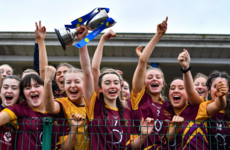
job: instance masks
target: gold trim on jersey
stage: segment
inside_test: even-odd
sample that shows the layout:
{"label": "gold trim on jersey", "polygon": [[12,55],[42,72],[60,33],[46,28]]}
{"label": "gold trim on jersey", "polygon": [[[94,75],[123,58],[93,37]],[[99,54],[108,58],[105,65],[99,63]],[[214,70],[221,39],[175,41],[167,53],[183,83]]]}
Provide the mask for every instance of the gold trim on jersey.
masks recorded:
{"label": "gold trim on jersey", "polygon": [[6,108],[1,111],[5,112],[10,116],[11,120],[17,120],[17,117],[13,111],[7,108]]}
{"label": "gold trim on jersey", "polygon": [[109,109],[116,111],[118,111],[118,108],[116,108],[110,107],[105,101],[105,107],[107,107]]}
{"label": "gold trim on jersey", "polygon": [[[188,140],[187,140],[185,145],[184,148],[185,150],[185,148],[195,136],[199,133],[202,135],[203,135],[203,137],[208,144],[208,141],[205,135],[205,134],[201,128],[197,128],[192,134],[189,134],[189,136]],[[183,133],[183,141],[187,133],[194,124],[195,123],[191,121],[191,123],[190,121]],[[207,129],[207,125],[204,124],[204,125]]]}
{"label": "gold trim on jersey", "polygon": [[188,108],[186,107],[190,104],[186,104],[181,110],[177,116],[178,116],[183,112],[185,108]]}

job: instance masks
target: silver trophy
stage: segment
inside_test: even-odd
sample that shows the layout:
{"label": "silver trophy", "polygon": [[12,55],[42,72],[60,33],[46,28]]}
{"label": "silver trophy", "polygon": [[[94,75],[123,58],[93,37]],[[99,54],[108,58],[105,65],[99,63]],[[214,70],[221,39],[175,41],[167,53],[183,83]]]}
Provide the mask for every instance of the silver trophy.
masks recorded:
{"label": "silver trophy", "polygon": [[[75,30],[77,29],[72,29],[65,27],[63,27],[59,29],[54,29],[62,46],[65,51],[66,49],[66,47],[71,46],[74,42],[75,36],[81,32],[77,31]],[[102,22],[109,18],[108,13],[104,9],[100,11],[99,11],[96,9],[95,9],[91,16],[92,16],[86,24],[87,29],[92,31],[101,25]],[[107,28],[113,26],[113,24],[112,24],[107,27]]]}

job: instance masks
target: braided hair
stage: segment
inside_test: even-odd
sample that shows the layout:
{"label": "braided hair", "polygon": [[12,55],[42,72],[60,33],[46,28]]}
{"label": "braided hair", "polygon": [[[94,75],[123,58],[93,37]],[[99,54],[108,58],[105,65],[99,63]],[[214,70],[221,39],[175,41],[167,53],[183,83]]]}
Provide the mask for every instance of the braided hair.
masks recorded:
{"label": "braided hair", "polygon": [[[124,124],[125,123],[124,120],[123,116],[124,112],[124,108],[119,98],[119,95],[116,99],[116,106],[117,106],[120,118],[122,121],[120,122]],[[121,80],[117,72],[113,71],[107,71],[103,73],[99,76],[99,80],[98,85],[100,87],[102,87],[102,79],[104,75],[109,74],[114,74],[118,76],[120,83],[121,85]],[[100,93],[99,96],[99,98],[103,106],[104,119],[108,118],[106,117],[108,116],[107,111],[105,104],[104,97],[103,93]]]}

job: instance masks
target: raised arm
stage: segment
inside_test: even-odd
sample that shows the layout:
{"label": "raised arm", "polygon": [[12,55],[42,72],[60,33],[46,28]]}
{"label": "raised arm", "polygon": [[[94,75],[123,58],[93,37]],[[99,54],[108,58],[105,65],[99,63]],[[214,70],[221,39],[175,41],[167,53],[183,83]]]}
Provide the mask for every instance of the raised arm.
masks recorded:
{"label": "raised arm", "polygon": [[[142,53],[139,52],[138,54],[140,55],[139,57],[139,61],[136,69],[134,75],[132,84],[133,86],[132,88],[134,93],[139,93],[144,87],[144,83],[146,74],[146,70],[147,62],[155,47],[158,42],[162,37],[165,33],[167,29],[167,23],[168,17],[166,17],[166,20],[162,22],[162,23],[157,26],[157,32],[144,49]],[[141,51],[141,47],[140,46],[137,50]]]}
{"label": "raised arm", "polygon": [[0,126],[2,126],[10,122],[11,120],[11,119],[8,113],[4,112],[0,112]]}
{"label": "raised arm", "polygon": [[[81,66],[81,67],[83,71],[83,89],[84,97],[87,107],[90,103],[90,100],[94,92],[94,83],[92,74],[91,69],[90,60],[88,52],[87,45],[86,45],[79,49],[80,62]],[[77,35],[79,41],[83,39],[87,34],[88,31],[87,28],[83,25],[76,29],[82,33]]]}
{"label": "raised arm", "polygon": [[35,36],[36,39],[35,41],[34,54],[34,70],[39,74],[40,74],[39,69],[39,50],[37,42],[38,44],[37,39]]}
{"label": "raised arm", "polygon": [[224,95],[227,95],[228,91],[228,87],[222,82],[221,81],[217,84],[216,91],[217,89],[216,96],[217,94],[217,99],[212,103],[207,105],[207,112],[208,116],[212,116],[214,115],[218,112],[222,110],[226,107],[227,103],[226,100],[226,96]]}
{"label": "raised arm", "polygon": [[50,66],[45,66],[45,73],[44,88],[43,99],[45,102],[46,111],[50,114],[57,114],[59,113],[61,109],[59,104],[58,103],[54,101],[54,98],[52,90],[52,81],[55,75],[56,71],[56,69],[54,67]]}
{"label": "raised arm", "polygon": [[111,29],[103,35],[100,40],[96,50],[93,57],[92,62],[92,71],[94,82],[94,91],[98,93],[98,82],[100,74],[100,66],[102,58],[103,48],[104,44],[106,40],[116,36],[116,33]]}
{"label": "raised arm", "polygon": [[[200,98],[198,93],[195,89],[192,76],[190,70],[189,70],[185,73],[183,73],[183,79],[185,88],[188,98],[189,102],[192,106],[199,105],[201,102],[201,98]],[[179,54],[178,59],[179,62],[182,68],[182,70],[186,70],[189,69],[190,65],[190,56],[187,50],[183,49],[185,50],[183,52]]]}
{"label": "raised arm", "polygon": [[39,25],[38,27],[37,22],[35,23],[36,27],[35,35],[38,43],[39,49],[39,66],[40,76],[44,81],[45,75],[45,66],[49,65],[48,64],[48,61],[47,56],[45,42],[46,30],[45,26],[41,26],[41,21],[39,21]]}

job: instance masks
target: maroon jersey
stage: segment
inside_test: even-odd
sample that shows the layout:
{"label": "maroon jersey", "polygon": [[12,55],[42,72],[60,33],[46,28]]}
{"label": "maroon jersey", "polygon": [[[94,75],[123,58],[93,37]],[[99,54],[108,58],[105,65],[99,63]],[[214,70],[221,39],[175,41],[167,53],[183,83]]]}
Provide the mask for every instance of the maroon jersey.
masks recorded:
{"label": "maroon jersey", "polygon": [[[14,144],[15,140],[14,142],[15,138],[15,133],[14,129],[12,125],[8,123],[8,124],[5,125],[0,127],[0,149],[3,150],[13,150],[15,143]],[[4,108],[0,103],[0,113]]]}
{"label": "maroon jersey", "polygon": [[188,105],[185,108],[179,115],[179,116],[183,117],[185,121],[184,122],[180,128],[180,129],[177,135],[176,136],[176,143],[174,139],[174,143],[172,145],[172,149],[185,150],[195,149],[202,150],[208,150],[209,148],[208,139],[207,122],[201,122],[206,120],[210,117],[207,115],[206,106],[207,108],[207,103],[204,102],[199,105],[194,106]]}
{"label": "maroon jersey", "polygon": [[131,104],[131,100],[130,99],[126,99],[127,105],[130,109],[132,109]]}
{"label": "maroon jersey", "polygon": [[103,111],[103,104],[97,97],[95,92],[91,99],[91,102],[89,106],[86,106],[87,118],[91,120],[89,121],[88,122],[88,129],[90,140],[90,149],[93,150],[111,150],[109,149],[117,150],[121,150],[128,149],[129,147],[129,143],[131,131],[131,120],[130,122],[131,116],[131,112],[128,108],[124,108],[123,118],[126,120],[125,123],[120,122],[120,117],[117,109],[112,108],[107,105],[105,106],[107,110],[107,116],[106,120],[102,120],[105,119]]}
{"label": "maroon jersey", "polygon": [[140,120],[143,118],[145,119],[148,117],[153,118],[155,122],[154,126],[155,126],[154,130],[152,132],[148,137],[144,144],[142,145],[141,149],[146,149],[144,148],[151,149],[162,149],[166,150],[170,149],[170,146],[167,141],[166,137],[168,126],[167,122],[163,121],[166,120],[171,120],[173,116],[174,112],[172,107],[171,104],[170,104],[166,102],[161,99],[159,103],[155,102],[147,92],[146,92],[144,88],[140,93],[137,94],[131,93],[131,98],[132,112],[133,120],[139,120],[134,122],[134,123],[136,127],[136,132],[139,136],[140,133],[139,128],[140,124]]}
{"label": "maroon jersey", "polygon": [[52,115],[45,113],[47,112],[41,113],[43,112],[36,111],[36,109],[32,108],[25,102],[21,104],[11,106],[3,110],[4,111],[10,115],[12,121],[17,119],[17,127],[18,125],[17,134],[17,148],[15,149],[22,150],[20,149],[27,150],[34,149],[41,150],[42,146],[43,126],[43,122],[42,118],[47,117],[51,117],[53,118],[52,139],[52,149],[60,149],[61,147],[62,142],[66,139],[69,133],[69,129],[67,129],[66,122],[62,119],[60,118],[64,118],[62,107],[61,108],[61,112],[57,115]]}
{"label": "maroon jersey", "polygon": [[[210,123],[209,134],[210,132],[209,136],[211,136],[211,140],[210,143],[213,150],[220,149],[222,150],[227,149],[225,150],[230,149],[230,124],[229,120],[223,119],[224,111],[220,111],[210,118]],[[214,101],[209,101],[209,103],[213,102]]]}

